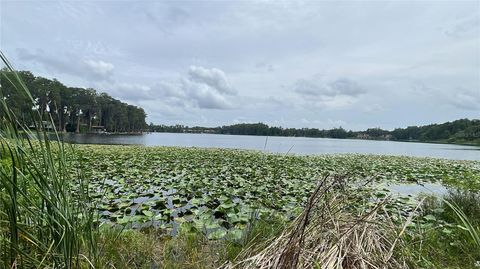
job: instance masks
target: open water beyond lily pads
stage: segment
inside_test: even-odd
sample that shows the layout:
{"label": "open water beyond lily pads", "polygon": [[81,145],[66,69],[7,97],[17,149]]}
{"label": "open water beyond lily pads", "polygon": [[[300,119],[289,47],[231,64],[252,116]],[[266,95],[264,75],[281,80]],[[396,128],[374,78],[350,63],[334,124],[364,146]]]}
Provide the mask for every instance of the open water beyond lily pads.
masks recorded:
{"label": "open water beyond lily pads", "polygon": [[275,153],[303,155],[335,154],[340,153],[354,153],[384,155],[427,157],[463,160],[480,160],[480,147],[463,145],[405,142],[344,139],[311,138],[301,137],[276,137],[236,135],[198,134],[174,133],[148,133],[140,135],[117,135],[95,134],[68,134],[63,135],[63,139],[68,142],[83,144],[110,144],[133,145],[158,146],[196,147],[207,148],[228,148],[258,150]]}

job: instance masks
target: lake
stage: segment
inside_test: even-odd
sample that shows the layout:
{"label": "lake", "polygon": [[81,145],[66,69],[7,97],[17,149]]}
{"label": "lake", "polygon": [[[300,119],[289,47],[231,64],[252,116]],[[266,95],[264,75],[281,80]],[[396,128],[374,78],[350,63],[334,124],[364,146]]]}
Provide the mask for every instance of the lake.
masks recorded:
{"label": "lake", "polygon": [[401,155],[423,157],[429,157],[464,160],[480,160],[480,147],[448,144],[419,143],[409,142],[380,141],[345,139],[312,138],[298,137],[275,137],[236,135],[198,134],[174,133],[148,133],[141,135],[116,135],[74,134],[69,133],[64,135],[64,140],[72,143],[91,144],[114,144],[156,146],[204,147],[207,148],[231,148],[257,150],[278,153],[284,153],[306,155],[352,153],[392,155]]}

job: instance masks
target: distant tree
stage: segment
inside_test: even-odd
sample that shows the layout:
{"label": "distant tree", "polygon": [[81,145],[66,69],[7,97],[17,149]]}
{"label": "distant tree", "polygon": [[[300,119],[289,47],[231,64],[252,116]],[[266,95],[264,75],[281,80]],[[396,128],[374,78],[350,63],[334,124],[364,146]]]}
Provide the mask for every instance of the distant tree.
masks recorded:
{"label": "distant tree", "polygon": [[[139,132],[145,129],[146,125],[145,121],[146,117],[145,111],[141,108],[123,103],[111,97],[107,94],[103,93],[98,94],[95,89],[90,89],[67,87],[57,80],[53,80],[41,77],[35,77],[31,72],[25,71],[20,71],[18,73],[30,91],[33,101],[23,92],[14,90],[11,84],[7,83],[0,88],[0,96],[6,100],[12,110],[26,123],[30,125],[28,114],[37,111],[45,121],[52,119],[57,127],[58,131],[71,131],[82,132],[81,126],[87,125],[84,131],[91,132],[93,124],[98,124],[102,125],[110,132],[120,131],[123,132]],[[7,79],[14,74],[5,69],[0,69],[0,76]]]}
{"label": "distant tree", "polygon": [[248,135],[281,136],[314,137],[343,138],[352,138],[363,137],[360,135],[368,135],[364,138],[378,139],[399,140],[405,141],[409,140],[430,141],[459,142],[471,142],[480,143],[480,120],[461,119],[456,121],[439,124],[434,124],[423,126],[410,126],[406,128],[397,128],[392,131],[385,130],[378,128],[370,128],[364,131],[357,132],[351,131],[347,131],[341,127],[328,130],[321,130],[313,128],[300,128],[302,129],[291,128],[271,127],[262,123],[246,123],[210,128],[197,126],[191,127],[180,125],[170,126],[149,124],[148,129],[153,132],[193,132],[197,133],[204,132],[223,134]]}

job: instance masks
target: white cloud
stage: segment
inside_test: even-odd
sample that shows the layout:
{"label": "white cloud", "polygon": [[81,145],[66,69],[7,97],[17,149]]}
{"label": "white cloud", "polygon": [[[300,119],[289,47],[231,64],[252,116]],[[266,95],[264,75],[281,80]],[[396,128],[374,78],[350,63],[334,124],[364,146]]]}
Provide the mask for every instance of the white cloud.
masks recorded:
{"label": "white cloud", "polygon": [[468,90],[460,88],[458,88],[455,92],[452,97],[448,99],[450,104],[454,106],[455,107],[466,110],[479,111],[480,111],[480,88],[477,90]]}
{"label": "white cloud", "polygon": [[124,100],[135,101],[143,100],[147,100],[151,98],[151,91],[150,87],[143,85],[123,83],[122,83],[117,84],[108,86],[112,89],[112,93],[115,97],[120,98]]}
{"label": "white cloud", "polygon": [[56,74],[62,73],[77,77],[99,81],[112,79],[114,65],[110,63],[100,60],[83,60],[78,56],[71,53],[61,54],[49,54],[42,50],[38,50],[33,52],[23,48],[19,48],[16,50],[19,59],[26,62],[31,62],[42,67],[48,71],[52,71]]}
{"label": "white cloud", "polygon": [[188,74],[189,74],[189,80],[194,82],[207,85],[220,93],[231,94],[236,94],[236,90],[232,89],[227,80],[225,73],[221,70],[214,68],[209,69],[198,66],[190,66]]}
{"label": "white cloud", "polygon": [[321,77],[317,76],[311,79],[301,79],[296,81],[292,87],[294,92],[300,97],[304,104],[312,107],[333,109],[349,107],[355,103],[360,95],[367,92],[354,81],[348,79],[342,78],[331,80],[327,80]]}
{"label": "white cloud", "polygon": [[[480,87],[480,36],[480,1],[441,2],[393,1],[349,2],[326,1],[194,2],[162,2],[142,1],[133,3],[105,1],[92,3],[88,1],[44,2],[38,6],[26,1],[6,1],[2,6],[2,39],[2,49],[17,67],[31,71],[35,74],[58,79],[68,85],[91,87],[145,107],[150,122],[163,123],[166,119],[192,125],[203,122],[202,115],[213,125],[231,123],[240,116],[256,121],[301,127],[310,124],[329,126],[327,121],[312,123],[315,118],[342,120],[350,127],[397,127],[429,122],[440,122],[462,117],[478,118],[478,91]],[[426,87],[412,89],[411,84],[420,83]],[[302,117],[311,121],[302,123]]]}
{"label": "white cloud", "polygon": [[370,113],[376,113],[384,111],[386,109],[383,106],[377,103],[373,103],[375,104],[369,104],[363,107],[363,111]]}
{"label": "white cloud", "polygon": [[83,62],[92,70],[90,71],[94,73],[101,77],[107,77],[111,75],[113,71],[114,67],[114,65],[100,60],[99,61],[91,60],[87,60]]}
{"label": "white cloud", "polygon": [[227,109],[232,108],[232,104],[227,100],[225,95],[222,95],[223,92],[219,92],[218,88],[213,87],[208,84],[194,81],[185,78],[182,82],[182,89],[185,93],[188,100],[189,100],[196,106],[200,108],[209,109]]}
{"label": "white cloud", "polygon": [[468,33],[478,34],[478,31],[475,33],[475,29],[477,31],[480,25],[480,18],[477,14],[477,16],[465,17],[459,18],[455,23],[451,25],[445,30],[445,34],[448,36],[457,38]]}
{"label": "white cloud", "polygon": [[[190,67],[188,74],[182,77],[177,81],[173,80],[156,82],[153,86],[148,86],[139,84],[116,83],[111,86],[114,95],[127,101],[133,101],[135,102],[156,100],[157,102],[167,106],[187,108],[214,109],[229,109],[233,108],[232,102],[229,100],[233,94],[230,87],[227,82],[227,78],[224,72],[218,69],[209,69],[202,67]],[[163,110],[168,111],[165,107]]]}
{"label": "white cloud", "polygon": [[296,93],[306,96],[312,96],[322,98],[328,97],[345,96],[357,97],[357,96],[366,92],[363,88],[362,88],[355,82],[351,80],[345,78],[341,78],[334,80],[330,81],[326,81],[318,78],[309,80],[305,79],[300,79],[294,84],[293,89]]}

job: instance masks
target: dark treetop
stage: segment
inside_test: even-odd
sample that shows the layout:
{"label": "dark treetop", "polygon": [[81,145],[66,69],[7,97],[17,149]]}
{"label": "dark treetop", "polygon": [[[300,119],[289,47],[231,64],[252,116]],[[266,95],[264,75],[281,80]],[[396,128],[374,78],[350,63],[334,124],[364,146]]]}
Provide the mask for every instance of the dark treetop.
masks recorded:
{"label": "dark treetop", "polygon": [[[68,87],[55,79],[51,80],[46,78],[34,76],[31,72],[25,71],[17,72],[30,91],[34,101],[32,102],[25,94],[14,89],[11,83],[2,83],[0,90],[0,97],[5,99],[10,107],[19,118],[18,120],[32,126],[31,117],[28,115],[34,110],[38,110],[44,120],[44,125],[49,128],[53,128],[50,123],[53,119],[53,123],[58,131],[80,132],[96,132],[100,131],[113,132],[121,132],[130,133],[143,131],[147,126],[145,122],[146,115],[145,111],[141,108],[121,102],[105,93],[97,93],[96,89],[88,88],[82,88]],[[1,80],[12,78],[13,74],[3,69],[0,73]]]}

